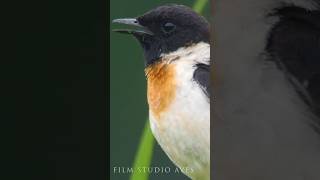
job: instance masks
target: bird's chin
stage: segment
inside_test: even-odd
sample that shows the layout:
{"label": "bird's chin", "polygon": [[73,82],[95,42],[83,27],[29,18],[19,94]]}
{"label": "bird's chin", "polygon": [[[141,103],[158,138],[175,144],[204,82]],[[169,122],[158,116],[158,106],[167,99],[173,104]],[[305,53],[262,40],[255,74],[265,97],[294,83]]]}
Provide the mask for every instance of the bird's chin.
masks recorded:
{"label": "bird's chin", "polygon": [[140,43],[144,48],[148,48],[148,47],[152,42],[153,40],[153,36],[151,36],[147,34],[139,32],[136,32],[132,34]]}

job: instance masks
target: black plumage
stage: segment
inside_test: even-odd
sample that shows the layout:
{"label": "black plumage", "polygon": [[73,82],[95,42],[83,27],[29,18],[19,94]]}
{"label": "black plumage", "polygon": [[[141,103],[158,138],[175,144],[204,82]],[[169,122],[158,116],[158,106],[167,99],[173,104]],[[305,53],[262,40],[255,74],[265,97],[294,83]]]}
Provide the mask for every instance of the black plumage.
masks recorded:
{"label": "black plumage", "polygon": [[205,64],[201,63],[197,63],[199,64],[196,64],[196,70],[194,72],[193,78],[200,86],[203,90],[207,97],[210,98],[210,94],[211,90],[210,85],[210,65]]}
{"label": "black plumage", "polygon": [[269,37],[267,47],[267,51],[272,59],[278,64],[280,69],[286,72],[287,76],[296,89],[297,92],[306,103],[311,108],[314,113],[320,117],[320,11],[311,11],[301,8],[291,6],[293,7],[285,7],[277,10],[271,15],[280,17],[279,22],[273,27],[269,33]]}

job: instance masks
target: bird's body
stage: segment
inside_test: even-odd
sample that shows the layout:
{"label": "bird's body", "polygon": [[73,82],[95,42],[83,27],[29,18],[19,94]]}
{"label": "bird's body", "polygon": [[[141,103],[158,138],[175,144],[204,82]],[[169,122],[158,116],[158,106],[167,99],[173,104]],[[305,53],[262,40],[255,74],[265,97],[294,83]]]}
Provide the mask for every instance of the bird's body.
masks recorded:
{"label": "bird's body", "polygon": [[116,30],[120,32],[134,35],[141,45],[144,51],[145,61],[145,71],[147,79],[147,96],[149,107],[149,114],[151,127],[153,134],[164,151],[169,157],[186,175],[195,180],[210,180],[210,105],[209,70],[210,64],[209,25],[207,21],[189,8],[181,5],[164,5],[156,8],[136,18],[124,19],[118,19],[113,22],[133,25],[142,28],[142,30]]}
{"label": "bird's body", "polygon": [[147,68],[146,72],[148,80],[148,99],[150,112],[149,113],[151,128],[154,135],[161,146],[173,162],[183,170],[188,169],[187,174],[194,179],[205,180],[209,178],[202,176],[210,174],[210,106],[209,99],[199,84],[194,78],[194,73],[197,68],[196,64],[201,63],[209,65],[210,61],[210,45],[206,43],[198,43],[198,44],[185,48],[178,49],[177,51],[163,56],[163,60],[157,64],[158,68],[152,67]]}

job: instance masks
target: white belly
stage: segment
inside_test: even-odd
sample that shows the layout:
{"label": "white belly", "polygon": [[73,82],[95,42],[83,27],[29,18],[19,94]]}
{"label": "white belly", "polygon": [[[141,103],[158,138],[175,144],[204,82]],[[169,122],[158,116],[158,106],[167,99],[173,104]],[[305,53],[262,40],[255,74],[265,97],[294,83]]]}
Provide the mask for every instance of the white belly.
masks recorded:
{"label": "white belly", "polygon": [[162,113],[160,117],[153,115],[151,111],[149,112],[151,128],[155,137],[162,148],[173,162],[179,167],[184,169],[187,168],[191,171],[186,174],[193,179],[202,180],[210,179],[210,103],[208,98],[196,82],[192,80],[194,67],[190,61],[179,61],[177,64],[177,85],[175,98],[167,111]]}

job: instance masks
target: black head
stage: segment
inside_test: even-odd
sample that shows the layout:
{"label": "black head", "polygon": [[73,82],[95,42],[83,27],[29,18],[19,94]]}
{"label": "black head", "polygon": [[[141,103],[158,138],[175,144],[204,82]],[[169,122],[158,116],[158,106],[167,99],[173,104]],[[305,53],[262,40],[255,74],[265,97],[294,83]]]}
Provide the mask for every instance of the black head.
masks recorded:
{"label": "black head", "polygon": [[134,35],[138,40],[144,49],[144,53],[146,61],[145,64],[147,66],[155,62],[160,59],[161,54],[166,54],[174,51],[181,47],[188,46],[194,43],[202,42],[209,42],[210,36],[209,24],[206,20],[191,9],[185,6],[181,5],[164,5],[166,6],[161,6],[149,11],[143,15],[136,18],[128,19],[117,19],[113,21],[119,23],[132,25],[141,28],[140,30],[115,30],[115,31]]}

